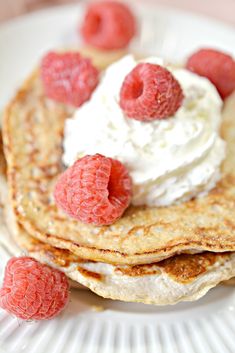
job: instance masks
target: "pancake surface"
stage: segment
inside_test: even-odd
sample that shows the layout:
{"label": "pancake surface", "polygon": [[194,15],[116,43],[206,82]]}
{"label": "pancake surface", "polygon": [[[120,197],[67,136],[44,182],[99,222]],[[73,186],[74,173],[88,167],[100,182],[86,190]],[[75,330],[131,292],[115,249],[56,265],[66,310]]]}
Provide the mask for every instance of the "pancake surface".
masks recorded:
{"label": "pancake surface", "polygon": [[91,262],[80,259],[68,250],[60,249],[44,243],[30,236],[20,228],[14,238],[19,247],[25,251],[26,253],[42,262],[48,263],[66,273],[69,278],[73,280],[73,285],[77,282],[89,288],[97,294],[104,297],[118,300],[138,302],[159,305],[174,304],[180,301],[189,301],[196,300],[206,294],[209,289],[215,286],[222,281],[229,279],[235,275],[235,253],[211,253],[207,252],[199,254],[190,255],[182,254],[162,261],[157,263],[143,265],[129,266],[122,265],[114,266],[110,264]]}
{"label": "pancake surface", "polygon": [[7,108],[4,119],[3,130],[4,148],[8,166],[8,182],[10,190],[11,200],[17,223],[30,235],[44,242],[60,248],[65,248],[82,258],[116,264],[139,264],[156,262],[179,253],[191,253],[208,250],[216,252],[235,251],[235,225],[234,221],[235,209],[235,96],[230,98],[225,109],[222,133],[228,145],[226,161],[223,166],[223,177],[216,187],[208,196],[178,205],[160,208],[130,207],[121,219],[111,226],[96,227],[78,222],[70,218],[57,208],[53,199],[53,190],[57,177],[64,169],[61,161],[64,120],[72,114],[72,110],[62,105],[53,102],[45,97],[37,70],[25,83]]}
{"label": "pancake surface", "polygon": [[[114,266],[103,263],[90,262],[79,258],[78,256],[65,249],[60,249],[42,242],[26,233],[24,229],[16,222],[14,214],[8,201],[7,190],[7,185],[4,173],[5,171],[5,162],[0,145],[0,158],[1,196],[4,201],[4,218],[2,209],[0,206],[0,245],[6,248],[11,255],[20,256],[23,254],[32,256],[42,262],[47,263],[65,272],[70,280],[71,287],[75,288],[84,289],[89,288],[96,293],[107,298],[117,299],[127,301],[134,301],[154,304],[158,305],[171,304],[182,301],[196,300],[205,294],[211,288],[215,286],[220,282],[231,278],[235,273],[235,253],[204,253],[192,255],[179,255],[160,262],[146,265],[126,266],[119,265]],[[5,221],[7,222],[8,230],[6,226]],[[86,287],[80,285],[83,283]]]}

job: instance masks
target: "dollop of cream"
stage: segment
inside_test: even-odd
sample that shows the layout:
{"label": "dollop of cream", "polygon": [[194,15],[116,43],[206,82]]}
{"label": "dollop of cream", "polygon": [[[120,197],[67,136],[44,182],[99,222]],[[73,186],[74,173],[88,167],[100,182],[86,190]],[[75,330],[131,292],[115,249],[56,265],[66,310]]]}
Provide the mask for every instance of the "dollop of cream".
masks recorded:
{"label": "dollop of cream", "polygon": [[219,132],[222,118],[221,114],[222,102],[214,86],[206,79],[181,68],[164,65],[163,60],[153,57],[143,61],[165,66],[170,70],[182,87],[184,94],[183,104],[178,110],[175,115],[163,120],[156,120],[152,122],[142,122],[126,117],[119,105],[119,94],[121,86],[125,77],[138,63],[132,56],[128,55],[110,66],[104,74],[99,85],[88,102],[75,111],[74,116],[66,121],[65,127],[63,160],[66,166],[72,165],[76,159],[84,155],[98,153],[120,160],[127,167],[132,178],[134,187],[132,201],[133,205],[166,206],[206,194],[212,189],[220,178],[220,166],[225,156],[225,142],[221,139]]}

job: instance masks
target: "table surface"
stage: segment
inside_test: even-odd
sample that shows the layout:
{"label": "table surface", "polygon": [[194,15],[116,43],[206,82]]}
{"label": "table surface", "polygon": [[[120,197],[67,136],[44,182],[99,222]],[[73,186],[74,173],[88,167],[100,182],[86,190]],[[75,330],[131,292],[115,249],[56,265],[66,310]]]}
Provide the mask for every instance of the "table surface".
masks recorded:
{"label": "table surface", "polygon": [[[192,11],[196,13],[201,13],[211,17],[217,18],[235,26],[235,0],[192,0],[146,0],[148,1],[171,6],[183,9]],[[82,1],[83,0],[0,0],[0,21],[2,22],[9,19],[17,16],[21,14],[36,10],[44,7],[57,5],[61,4],[65,4]],[[141,0],[131,0],[134,1],[143,1]]]}

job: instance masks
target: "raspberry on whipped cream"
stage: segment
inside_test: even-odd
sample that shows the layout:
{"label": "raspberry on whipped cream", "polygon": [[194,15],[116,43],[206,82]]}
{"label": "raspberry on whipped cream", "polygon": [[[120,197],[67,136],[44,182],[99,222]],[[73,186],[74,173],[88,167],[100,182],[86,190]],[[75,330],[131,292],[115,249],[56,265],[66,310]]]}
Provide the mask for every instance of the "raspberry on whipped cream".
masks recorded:
{"label": "raspberry on whipped cream", "polygon": [[[84,155],[99,153],[119,160],[127,167],[133,182],[133,196],[132,201],[133,205],[166,206],[202,195],[212,189],[220,178],[220,166],[225,156],[225,143],[220,136],[221,115],[222,101],[216,89],[210,81],[187,70],[167,65],[167,68],[179,83],[183,91],[184,99],[181,106],[173,116],[163,120],[156,120],[148,123],[128,118],[119,106],[120,90],[125,77],[138,63],[130,54],[109,67],[106,71],[100,83],[94,92],[90,100],[76,111],[73,118],[67,120],[65,126],[64,149],[63,160],[66,166],[72,165],[77,158]],[[143,61],[166,67],[161,59],[153,57]]]}
{"label": "raspberry on whipped cream", "polygon": [[149,63],[139,63],[124,79],[120,92],[120,105],[126,116],[137,120],[149,122],[158,119],[164,119],[173,115],[178,110],[182,103],[183,99],[183,95],[182,90],[179,84],[172,74],[167,69],[162,66]]}

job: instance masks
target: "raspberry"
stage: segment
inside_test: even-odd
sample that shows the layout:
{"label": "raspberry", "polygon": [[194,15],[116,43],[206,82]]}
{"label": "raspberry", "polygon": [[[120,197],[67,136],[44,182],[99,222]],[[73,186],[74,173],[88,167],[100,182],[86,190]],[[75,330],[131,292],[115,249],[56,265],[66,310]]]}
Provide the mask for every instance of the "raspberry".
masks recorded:
{"label": "raspberry", "polygon": [[226,54],[216,50],[210,49],[202,49],[190,56],[186,64],[186,68],[195,73],[199,75],[207,78],[214,84],[222,98],[224,99],[232,93],[235,89],[235,62],[232,57]]}
{"label": "raspberry", "polygon": [[87,10],[81,29],[81,34],[85,42],[95,47],[110,50],[123,48],[127,46],[134,35],[136,31],[136,24],[134,16],[128,7],[121,3],[113,1],[101,1],[90,4]]}
{"label": "raspberry", "polygon": [[123,164],[117,160],[97,154],[95,155],[87,155],[78,160],[60,176],[55,187],[54,196],[57,205],[72,217],[85,223],[89,223],[97,225],[107,225],[111,224],[121,216],[130,203],[132,183],[129,175]]}
{"label": "raspberry", "polygon": [[126,76],[122,85],[120,93],[120,105],[122,109],[129,118],[133,118],[142,121],[152,121],[156,119],[163,119],[169,117],[175,113],[182,104],[183,96],[182,90],[178,82],[168,70],[158,65],[147,63],[140,63]]}
{"label": "raspberry", "polygon": [[69,287],[67,278],[63,273],[44,264],[39,263],[34,259],[30,257],[13,257],[8,262],[5,271],[3,286],[0,290],[0,307],[20,318],[26,320],[40,320],[52,318],[60,312],[65,306],[68,301],[68,291]]}
{"label": "raspberry", "polygon": [[98,78],[99,74],[97,69],[91,63],[90,59],[84,58],[78,53],[60,53],[50,52],[42,59],[41,66],[41,76],[45,93],[50,98],[59,102],[72,105],[77,107],[80,106],[89,99],[98,82]]}

